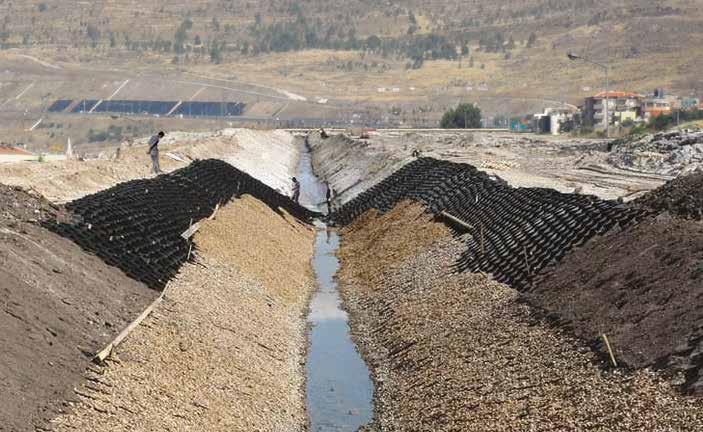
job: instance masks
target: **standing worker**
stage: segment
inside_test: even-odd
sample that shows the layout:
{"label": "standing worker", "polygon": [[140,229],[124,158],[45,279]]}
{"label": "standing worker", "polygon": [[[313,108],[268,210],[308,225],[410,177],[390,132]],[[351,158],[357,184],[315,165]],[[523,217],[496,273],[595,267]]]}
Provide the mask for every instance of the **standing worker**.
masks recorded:
{"label": "standing worker", "polygon": [[328,215],[331,214],[331,203],[336,194],[335,192],[327,182],[326,200],[328,209]]}
{"label": "standing worker", "polygon": [[300,188],[300,184],[297,179],[293,176],[292,181],[293,182],[292,186],[293,194],[292,199],[297,205],[299,202]]}
{"label": "standing worker", "polygon": [[149,149],[147,153],[151,156],[154,174],[158,174],[162,173],[159,163],[159,154],[158,145],[160,141],[166,134],[162,131],[155,135],[151,137],[148,143],[149,145]]}

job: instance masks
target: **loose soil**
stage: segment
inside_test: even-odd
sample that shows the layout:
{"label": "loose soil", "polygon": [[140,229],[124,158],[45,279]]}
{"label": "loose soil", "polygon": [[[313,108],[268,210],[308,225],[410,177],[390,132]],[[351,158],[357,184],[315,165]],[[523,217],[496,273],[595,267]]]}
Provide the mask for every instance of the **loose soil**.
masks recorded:
{"label": "loose soil", "polygon": [[[703,402],[682,396],[656,374],[646,369],[630,373],[604,371],[600,366],[600,358],[584,345],[538,317],[521,299],[518,292],[481,274],[453,273],[451,267],[465,246],[443,226],[417,218],[423,211],[416,205],[404,205],[381,216],[367,214],[342,232],[340,285],[351,320],[353,334],[372,370],[376,384],[375,421],[370,430],[458,431],[573,430],[631,431],[650,430],[694,431],[703,428]],[[416,232],[419,241],[414,242],[411,234]],[[364,230],[374,230],[372,237]]]}
{"label": "loose soil", "polygon": [[233,431],[290,431],[305,430],[304,370],[306,339],[305,314],[308,300],[314,284],[310,271],[313,231],[287,215],[281,216],[248,195],[221,209],[213,220],[206,220],[194,237],[198,246],[196,263],[183,266],[179,274],[166,288],[164,300],[119,348],[106,367],[87,372],[89,383],[80,389],[81,396],[72,413],[55,419],[57,430],[123,431],[148,430]]}
{"label": "loose soil", "polygon": [[[283,217],[271,212],[267,205],[248,195],[231,203],[216,214],[216,219],[227,223],[210,223],[207,230],[207,235],[197,235],[196,242],[199,252],[205,256],[211,257],[225,265],[229,264],[237,267],[244,274],[260,283],[274,294],[291,301],[296,301],[300,295],[300,286],[308,282],[312,276],[309,260],[312,255],[312,239],[311,228],[290,216],[282,209]],[[272,271],[271,262],[276,263],[276,271]],[[309,243],[300,239],[310,237]]]}
{"label": "loose soil", "polygon": [[686,219],[703,220],[703,171],[685,176],[678,177],[653,191],[634,201],[633,204],[657,213],[668,212],[670,215]]}
{"label": "loose soil", "polygon": [[72,390],[82,381],[84,371],[94,353],[103,347],[154,298],[155,292],[126,276],[118,269],[108,266],[99,258],[86,254],[74,243],[50,232],[34,223],[56,214],[57,209],[40,196],[28,194],[20,189],[0,185],[0,296],[2,300],[0,317],[0,431],[34,431],[36,427],[46,427],[48,419],[67,409],[66,401],[77,398]]}
{"label": "loose soil", "polygon": [[[571,327],[576,335],[592,343],[605,355],[605,347],[599,342],[601,334],[607,334],[619,362],[635,368],[655,366],[688,373],[686,387],[703,394],[703,377],[698,375],[703,363],[698,357],[699,342],[703,339],[703,223],[660,216],[648,220],[630,228],[595,239],[565,257],[555,269],[551,269],[535,284],[536,288],[528,294],[529,301],[556,316],[560,322]],[[687,208],[676,205],[669,207],[666,200],[665,207],[674,211]],[[649,201],[659,204],[656,196]]]}

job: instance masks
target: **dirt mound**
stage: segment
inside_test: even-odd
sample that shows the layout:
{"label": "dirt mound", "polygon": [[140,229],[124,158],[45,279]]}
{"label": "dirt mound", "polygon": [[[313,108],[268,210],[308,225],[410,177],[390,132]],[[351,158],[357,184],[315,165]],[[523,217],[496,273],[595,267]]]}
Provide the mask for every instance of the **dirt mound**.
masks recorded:
{"label": "dirt mound", "polygon": [[232,202],[218,212],[215,221],[207,222],[207,229],[197,232],[194,239],[200,254],[217,259],[220,263],[235,266],[243,273],[263,284],[275,294],[289,301],[297,300],[302,293],[300,286],[308,282],[312,277],[309,261],[312,255],[313,237],[312,227],[304,224],[287,214],[282,218],[268,208],[266,204],[248,195],[243,196]]}
{"label": "dirt mound", "polygon": [[0,430],[17,431],[35,431],[35,426],[46,427],[46,421],[66,408],[65,401],[77,398],[72,389],[81,382],[83,373],[93,354],[105,345],[154,298],[155,292],[129,278],[116,268],[108,266],[98,258],[84,253],[76,244],[49,231],[32,222],[51,217],[56,209],[43,198],[18,189],[0,185],[0,299],[0,389]]}
{"label": "dirt mound", "polygon": [[28,192],[21,188],[0,184],[0,221],[7,223],[13,221],[38,222],[53,218],[59,209],[39,194]]}
{"label": "dirt mound", "polygon": [[703,225],[692,221],[657,218],[593,240],[564,258],[555,270],[547,273],[528,296],[531,302],[554,315],[562,323],[572,328],[576,335],[592,343],[605,354],[605,349],[600,341],[600,335],[607,334],[621,363],[637,368],[655,366],[685,373],[685,388],[703,394],[703,358],[699,354],[703,348]]}
{"label": "dirt mound", "polygon": [[633,204],[657,213],[667,212],[673,216],[686,219],[703,220],[703,172],[701,172],[679,177],[654,190],[634,201]]}
{"label": "dirt mound", "polygon": [[201,244],[195,264],[185,264],[167,287],[164,299],[153,312],[119,347],[104,367],[88,372],[90,379],[80,390],[82,396],[72,412],[55,419],[56,429],[101,432],[128,431],[301,431],[306,429],[304,365],[306,341],[305,309],[314,284],[309,264],[312,257],[313,230],[288,216],[282,218],[263,203],[246,196],[221,209],[214,220],[206,220],[196,235],[196,243]]}
{"label": "dirt mound", "polygon": [[608,158],[608,162],[612,165],[624,169],[631,169],[665,175],[679,175],[692,172],[703,167],[703,131],[688,132],[684,131],[671,131],[614,141],[611,145],[611,153]]}

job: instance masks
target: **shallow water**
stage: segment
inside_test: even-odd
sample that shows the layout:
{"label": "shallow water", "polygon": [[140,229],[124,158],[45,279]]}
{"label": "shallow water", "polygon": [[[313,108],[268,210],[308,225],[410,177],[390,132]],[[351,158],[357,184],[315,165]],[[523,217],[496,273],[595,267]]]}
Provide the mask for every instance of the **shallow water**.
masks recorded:
{"label": "shallow water", "polygon": [[[307,386],[306,391],[310,430],[314,432],[329,431],[354,431],[371,421],[373,410],[373,386],[368,369],[351,339],[347,313],[341,308],[341,300],[335,275],[340,266],[336,254],[339,247],[339,235],[318,222],[313,263],[318,289],[311,302],[308,320],[311,325],[308,354],[306,365]],[[312,172],[310,153],[304,153],[300,163],[297,177],[301,185],[300,203],[317,211],[317,204],[324,201],[326,187],[319,182]]]}

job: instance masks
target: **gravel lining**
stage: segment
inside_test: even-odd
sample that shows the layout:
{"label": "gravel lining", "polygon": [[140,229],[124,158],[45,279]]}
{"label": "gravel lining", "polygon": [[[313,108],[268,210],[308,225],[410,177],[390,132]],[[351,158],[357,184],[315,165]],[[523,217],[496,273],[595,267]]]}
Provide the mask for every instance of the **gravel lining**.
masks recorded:
{"label": "gravel lining", "polygon": [[[351,319],[353,334],[372,370],[376,384],[376,415],[371,430],[482,431],[550,430],[655,431],[694,431],[703,428],[703,402],[679,395],[668,382],[646,369],[631,373],[603,370],[599,357],[586,347],[548,323],[538,320],[529,307],[522,303],[518,292],[481,274],[453,274],[450,266],[464,247],[445,230],[427,246],[429,220],[417,219],[421,208],[399,207],[382,216],[366,215],[342,232],[340,284]],[[420,232],[416,245],[409,233]],[[372,237],[365,229],[376,232]]]}

